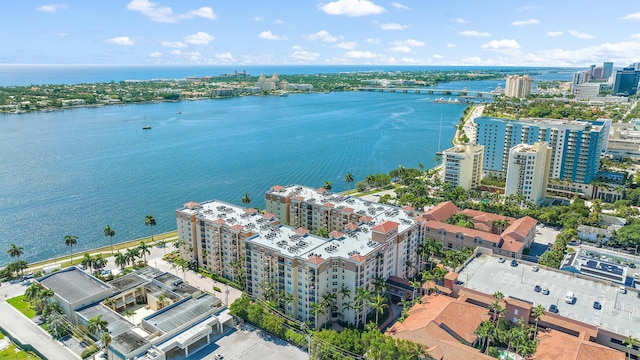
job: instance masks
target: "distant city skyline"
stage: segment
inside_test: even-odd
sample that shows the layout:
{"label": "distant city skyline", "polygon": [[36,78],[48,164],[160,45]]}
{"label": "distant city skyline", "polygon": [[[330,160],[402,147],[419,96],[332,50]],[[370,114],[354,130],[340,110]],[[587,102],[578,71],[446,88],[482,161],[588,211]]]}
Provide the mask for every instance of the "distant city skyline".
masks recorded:
{"label": "distant city skyline", "polygon": [[633,2],[602,4],[606,9],[578,1],[550,1],[516,2],[503,0],[483,2],[468,1],[368,0],[335,0],[307,1],[289,0],[234,2],[156,0],[90,1],[69,0],[52,2],[7,2],[0,18],[5,30],[0,35],[0,64],[242,65],[435,65],[498,66],[557,66],[580,67],[611,61],[617,68],[640,60],[640,5]]}

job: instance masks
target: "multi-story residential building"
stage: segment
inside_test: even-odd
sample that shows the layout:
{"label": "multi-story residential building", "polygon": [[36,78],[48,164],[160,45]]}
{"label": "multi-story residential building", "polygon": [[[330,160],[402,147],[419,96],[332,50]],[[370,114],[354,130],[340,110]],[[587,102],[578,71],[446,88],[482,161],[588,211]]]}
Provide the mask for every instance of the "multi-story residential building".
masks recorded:
{"label": "multi-story residential building", "polygon": [[[316,324],[337,319],[340,311],[343,320],[352,323],[364,321],[368,308],[342,311],[344,304],[354,300],[356,289],[373,289],[375,283],[393,276],[408,278],[414,276],[419,269],[418,247],[424,239],[421,229],[422,220],[414,217],[413,209],[380,204],[326,192],[325,190],[293,185],[272,187],[266,194],[266,212],[260,215],[253,209],[246,209],[214,200],[202,203],[190,202],[176,212],[178,233],[183,255],[196,261],[201,267],[242,284],[249,295],[263,299],[274,300],[279,299],[281,308],[290,316]],[[326,299],[332,302],[331,311],[314,313],[312,304],[322,303]],[[321,229],[328,234],[328,239],[311,234]]]}
{"label": "multi-story residential building", "polygon": [[531,93],[531,87],[533,80],[527,75],[521,76],[517,75],[507,76],[506,83],[505,92],[505,96],[523,98],[529,96]]}
{"label": "multi-story residential building", "polygon": [[537,142],[533,145],[521,144],[515,146],[510,150],[507,170],[505,195],[517,194],[521,194],[528,200],[539,205],[545,199],[548,182],[548,171],[550,163],[551,153],[551,148],[544,142]]}
{"label": "multi-story residential building", "polygon": [[[468,209],[460,211],[454,203],[450,201],[441,203],[420,216],[424,221],[424,237],[436,240],[442,243],[444,248],[451,249],[472,248],[479,247],[488,249],[494,253],[505,257],[518,258],[522,256],[523,249],[530,246],[535,235],[537,220],[527,216],[519,219]],[[473,223],[473,228],[469,228],[447,223],[448,219],[457,214],[462,214],[468,217]]]}
{"label": "multi-story residential building", "polygon": [[598,98],[602,85],[603,84],[597,83],[583,83],[585,84],[574,85],[572,88],[572,93],[577,100],[592,100]]}
{"label": "multi-story residential building", "polygon": [[443,157],[444,181],[455,186],[460,186],[467,190],[478,188],[482,177],[482,163],[484,155],[484,147],[475,143],[470,145],[458,145],[443,151]]}
{"label": "multi-story residential building", "polygon": [[549,179],[558,179],[585,184],[589,183],[595,178],[600,166],[600,158],[602,153],[606,148],[610,126],[610,122],[603,120],[594,121],[542,119],[514,120],[486,117],[479,117],[474,120],[476,128],[476,142],[485,147],[483,163],[483,169],[486,174],[502,177],[506,176],[508,161],[509,150],[517,144],[533,144],[537,142],[547,142],[552,150],[549,171],[548,175]]}

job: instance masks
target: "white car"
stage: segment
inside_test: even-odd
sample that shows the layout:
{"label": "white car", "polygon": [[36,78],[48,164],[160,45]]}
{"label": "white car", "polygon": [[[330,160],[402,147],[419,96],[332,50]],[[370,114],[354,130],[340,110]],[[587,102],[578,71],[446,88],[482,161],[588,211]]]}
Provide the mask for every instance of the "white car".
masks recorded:
{"label": "white car", "polygon": [[534,272],[538,272],[539,270],[538,266],[532,266],[531,270]]}
{"label": "white car", "polygon": [[626,294],[627,292],[626,287],[624,286],[620,286],[619,288],[619,292],[623,294]]}

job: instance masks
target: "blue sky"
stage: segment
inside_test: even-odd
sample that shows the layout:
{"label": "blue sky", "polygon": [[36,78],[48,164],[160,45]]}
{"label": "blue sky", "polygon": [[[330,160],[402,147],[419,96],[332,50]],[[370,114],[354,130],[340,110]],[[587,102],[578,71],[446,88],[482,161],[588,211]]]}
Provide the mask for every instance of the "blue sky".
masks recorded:
{"label": "blue sky", "polygon": [[253,0],[249,1],[209,0],[73,0],[56,2],[28,1],[6,1],[0,20],[3,30],[0,35],[0,64],[142,64],[181,65],[339,65],[343,64],[414,65],[480,65],[585,66],[611,60],[618,67],[640,60],[640,1],[601,2],[565,0],[546,1],[488,0],[402,0],[394,1],[372,0]]}

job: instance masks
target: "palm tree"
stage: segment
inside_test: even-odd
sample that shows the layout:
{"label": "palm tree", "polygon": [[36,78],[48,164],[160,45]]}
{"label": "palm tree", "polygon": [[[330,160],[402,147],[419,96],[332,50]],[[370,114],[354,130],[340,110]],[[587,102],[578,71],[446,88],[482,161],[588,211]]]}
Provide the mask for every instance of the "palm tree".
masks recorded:
{"label": "palm tree", "polygon": [[410,284],[412,288],[412,303],[415,299],[415,296],[417,291],[421,289],[422,285],[422,281],[418,280],[413,280],[415,281],[411,281]]}
{"label": "palm tree", "polygon": [[8,251],[8,255],[12,258],[17,257],[18,259],[19,260],[21,256],[24,252],[24,248],[12,243]]}
{"label": "palm tree", "polygon": [[133,322],[133,316],[137,313],[133,310],[126,310],[124,313],[125,317],[126,317],[131,321],[129,322]]}
{"label": "palm tree", "polygon": [[101,269],[105,267],[107,263],[107,259],[106,259],[101,255],[103,254],[99,254],[94,258],[93,263],[94,269]]}
{"label": "palm tree", "polygon": [[634,347],[635,346],[639,344],[638,340],[637,340],[631,336],[628,336],[623,342],[623,344],[627,346],[628,352],[628,359],[630,360],[631,358],[631,351]]}
{"label": "palm tree", "polygon": [[386,284],[386,283],[385,279],[379,276],[374,279],[374,289],[377,294],[381,294],[384,293],[383,289],[385,288]]}
{"label": "palm tree", "polygon": [[153,226],[157,225],[156,224],[156,221],[154,216],[152,215],[146,215],[145,218],[145,226],[150,226],[151,240],[153,243]]}
{"label": "palm tree", "polygon": [[113,247],[113,243],[112,239],[114,235],[115,237],[115,231],[109,226],[111,225],[106,225],[106,226],[104,230],[104,234],[105,236],[110,238],[111,248],[111,250],[112,256],[114,252]]}
{"label": "palm tree", "polygon": [[[355,305],[354,306],[357,314],[364,310],[363,319],[364,322],[364,314],[366,314],[367,305],[371,298],[372,294],[369,290],[361,288],[356,288],[356,292],[354,298]],[[356,321],[356,328],[358,325],[358,321]]]}
{"label": "palm tree", "polygon": [[331,182],[327,180],[325,180],[324,183],[323,188],[327,190],[328,191],[330,191],[332,188],[332,182]]}
{"label": "palm tree", "polygon": [[376,295],[369,303],[372,308],[375,309],[376,313],[376,319],[375,323],[379,326],[379,313],[384,311],[384,309],[388,307],[387,300],[386,298],[380,295]]}
{"label": "palm tree", "polygon": [[328,310],[331,315],[335,308],[335,303],[337,299],[337,294],[332,292],[328,292],[322,295],[322,305],[324,305]]}
{"label": "palm tree", "polygon": [[164,308],[164,303],[167,298],[168,297],[164,294],[160,294],[157,299],[158,303],[160,306],[158,310]]}
{"label": "palm tree", "polygon": [[475,334],[479,336],[481,340],[481,350],[482,352],[485,348],[485,344],[487,348],[489,345],[490,340],[490,336],[494,330],[494,326],[492,322],[490,321],[483,321],[480,325],[475,331]]}
{"label": "palm tree", "polygon": [[64,237],[65,241],[65,245],[70,247],[71,255],[71,264],[73,264],[73,254],[72,247],[77,244],[78,237],[73,235],[67,235]]}
{"label": "palm tree", "polygon": [[81,261],[81,265],[89,268],[91,273],[93,273],[94,260],[89,253],[85,253],[85,254],[82,260]]}
{"label": "palm tree", "polygon": [[251,198],[249,197],[249,193],[245,193],[241,199],[242,204],[246,206],[251,203]]}
{"label": "palm tree", "polygon": [[103,350],[106,352],[110,344],[112,339],[111,335],[107,332],[103,332],[100,338],[101,342],[102,342]]}
{"label": "palm tree", "polygon": [[534,307],[533,307],[531,315],[535,320],[535,332],[534,339],[536,335],[537,337],[537,330],[539,318],[543,315],[545,311],[545,307],[543,305],[539,304]]}
{"label": "palm tree", "polygon": [[45,289],[43,285],[39,282],[35,282],[30,285],[30,286],[26,288],[24,295],[26,300],[30,302],[38,298],[39,295],[41,291]]}
{"label": "palm tree", "polygon": [[140,256],[139,249],[136,247],[132,248],[126,249],[125,256],[127,260],[127,264],[131,264],[133,266],[135,265],[136,259]]}
{"label": "palm tree", "polygon": [[147,262],[146,257],[146,255],[150,255],[150,246],[146,245],[144,241],[141,241],[139,246],[136,248],[140,251],[138,252],[143,256],[145,264]]}
{"label": "palm tree", "polygon": [[310,309],[313,314],[314,312],[315,324],[315,328],[317,331],[318,327],[318,320],[319,314],[323,314],[325,309],[325,308],[322,304],[314,302],[310,302]]}
{"label": "palm tree", "polygon": [[101,333],[107,330],[108,328],[108,323],[106,320],[102,319],[102,314],[97,316],[89,319],[88,328],[89,332],[94,335],[99,332]]}
{"label": "palm tree", "polygon": [[345,298],[350,298],[351,294],[351,289],[346,286],[343,285],[338,292],[341,296],[341,300],[344,301]]}
{"label": "palm tree", "polygon": [[350,172],[349,172],[345,175],[344,179],[346,183],[347,182],[348,189],[347,189],[348,191],[350,187],[350,183],[354,181],[354,177],[352,173]]}
{"label": "palm tree", "polygon": [[128,262],[127,256],[124,254],[118,251],[115,255],[114,260],[115,265],[120,267],[122,271],[125,268]]}

